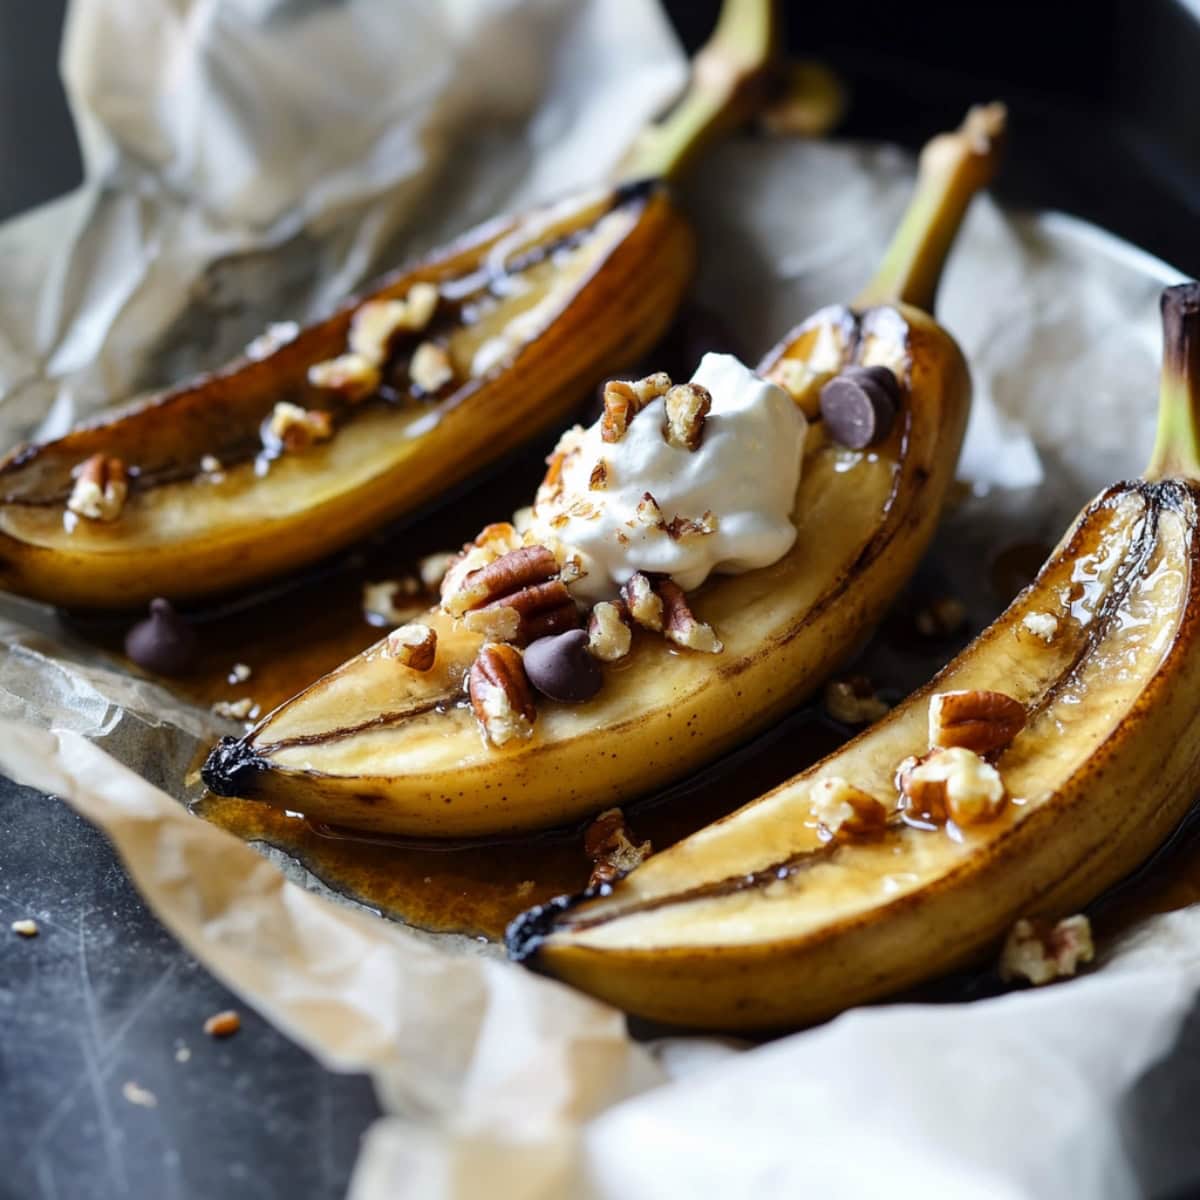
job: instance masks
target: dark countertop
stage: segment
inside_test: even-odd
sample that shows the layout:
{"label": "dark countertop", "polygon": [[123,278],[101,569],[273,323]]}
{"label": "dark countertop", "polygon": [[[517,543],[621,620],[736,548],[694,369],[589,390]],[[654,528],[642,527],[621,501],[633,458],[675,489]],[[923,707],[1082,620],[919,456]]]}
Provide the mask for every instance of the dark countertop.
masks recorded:
{"label": "dark countertop", "polygon": [[[366,1080],[331,1074],[244,1007],[185,952],[145,909],[105,840],[64,804],[0,780],[0,1044],[0,1199],[107,1200],[124,1196],[207,1200],[305,1200],[343,1195],[361,1134],[378,1110]],[[969,101],[1003,96],[1013,109],[1016,145],[999,190],[1009,203],[1060,207],[1097,221],[1190,271],[1200,273],[1200,131],[1177,116],[1198,110],[1200,32],[1179,1],[1009,5],[994,29],[979,29],[986,9],[947,21],[945,5],[912,5],[898,21],[895,5],[863,0],[853,7],[788,4],[791,45],[835,63],[854,83],[854,101],[845,132],[917,145],[930,131],[955,122]],[[0,6],[0,217],[51,197],[77,182],[79,161],[54,67],[62,3]],[[1148,1196],[1200,1195],[1200,1151],[1192,1132],[1200,1098],[1200,1017],[1197,1013],[1173,1057],[1145,1077],[1123,1117],[1123,1134]],[[716,0],[670,5],[692,46],[711,22]],[[239,1006],[244,1026],[233,1038],[218,1043],[201,1032],[206,1016]],[[31,916],[41,925],[41,936],[27,941],[8,931],[11,921]],[[154,1093],[153,1108],[126,1099],[127,1082]]]}

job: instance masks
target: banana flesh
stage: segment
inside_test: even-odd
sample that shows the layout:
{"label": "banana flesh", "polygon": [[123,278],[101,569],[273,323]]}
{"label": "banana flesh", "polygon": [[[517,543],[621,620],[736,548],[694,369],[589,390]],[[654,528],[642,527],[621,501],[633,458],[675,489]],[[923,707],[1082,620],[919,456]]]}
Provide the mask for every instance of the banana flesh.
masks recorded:
{"label": "banana flesh", "polygon": [[[764,1030],[807,1024],[981,959],[1021,917],[1055,918],[1079,909],[1135,869],[1179,825],[1200,786],[1200,746],[1194,733],[1200,691],[1200,496],[1194,455],[1188,473],[1151,471],[1150,478],[1114,486],[1088,506],[1032,584],[1006,612],[931,682],[878,724],[811,769],[648,861],[605,893],[560,901],[520,917],[509,930],[510,952],[539,968],[643,1017],[698,1028]],[[903,760],[929,750],[929,703],[935,694],[954,691],[1002,691],[1024,707],[1027,724],[993,759],[1010,799],[994,820],[965,827],[916,827],[899,818],[896,772]],[[880,835],[861,839],[823,838],[811,806],[819,784],[843,779],[886,805],[892,814]],[[1196,288],[1192,340],[1200,346],[1200,288]]]}
{"label": "banana flesh", "polygon": [[542,702],[531,739],[499,748],[484,743],[471,709],[462,702],[463,680],[482,642],[435,609],[424,620],[438,631],[438,664],[424,676],[402,673],[377,644],[279,709],[241,742],[219,749],[206,776],[213,789],[279,804],[326,822],[414,836],[456,837],[544,828],[569,822],[676,778],[777,717],[837,666],[884,611],[927,545],[953,472],[966,415],[970,383],[960,354],[950,337],[920,311],[902,306],[870,310],[860,318],[841,308],[822,311],[765,362],[766,370],[784,356],[803,361],[817,346],[840,345],[849,356],[848,330],[857,330],[858,353],[875,362],[887,357],[910,383],[889,440],[867,452],[853,452],[817,439],[806,457],[793,515],[799,533],[793,549],[775,565],[739,576],[715,578],[689,598],[694,613],[717,629],[726,649],[718,656],[678,653],[658,636],[639,636],[630,657],[605,670],[605,685],[596,698],[580,706]]}
{"label": "banana flesh", "polygon": [[[368,299],[402,299],[418,283],[436,283],[443,295],[438,314],[421,337],[435,339],[449,355],[455,383],[436,397],[374,398],[348,409],[307,379],[310,366],[342,354],[357,301],[269,354],[143,402],[131,411],[42,445],[19,448],[0,464],[0,587],[67,607],[130,607],[159,595],[188,600],[265,580],[322,557],[424,502],[560,420],[603,373],[647,349],[660,336],[692,272],[693,237],[664,185],[608,187],[520,218],[493,221],[416,268],[393,277]],[[120,459],[131,470],[128,499],[115,521],[76,520],[65,508],[79,465],[96,453]],[[333,413],[337,428],[331,439],[294,454],[265,458],[259,430],[279,401]]]}

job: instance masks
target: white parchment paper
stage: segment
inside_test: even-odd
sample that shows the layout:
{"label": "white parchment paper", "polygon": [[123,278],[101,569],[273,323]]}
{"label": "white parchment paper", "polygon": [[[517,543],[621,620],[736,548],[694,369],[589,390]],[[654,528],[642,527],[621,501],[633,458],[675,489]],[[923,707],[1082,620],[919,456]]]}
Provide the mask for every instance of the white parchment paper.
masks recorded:
{"label": "white parchment paper", "polygon": [[[1100,970],[1071,984],[964,1005],[879,1006],[755,1049],[711,1038],[634,1043],[618,1013],[457,939],[432,939],[329,900],[180,806],[184,771],[214,720],[71,639],[44,608],[0,599],[0,772],[67,800],[108,833],[156,913],[212,971],[332,1069],[371,1072],[387,1114],[368,1135],[351,1189],[355,1198],[796,1196],[1121,1197],[1139,1194],[1117,1127],[1119,1105],[1137,1079],[1169,1048],[1200,984],[1200,915],[1193,909],[1150,920],[1105,951]],[[232,354],[270,320],[312,317],[377,271],[491,214],[596,178],[682,81],[682,58],[652,0],[143,0],[89,0],[72,7],[63,60],[89,177],[80,192],[0,228],[0,444],[60,431],[75,419]],[[939,312],[973,362],[977,397],[961,471],[974,493],[945,526],[969,568],[1016,530],[1051,540],[1092,490],[1139,469],[1149,447],[1158,354],[1156,296],[1170,270],[1065,217],[1009,217],[985,201],[973,209],[943,288]],[[727,314],[749,349],[762,350],[815,306],[851,296],[870,273],[907,197],[912,164],[891,148],[741,139],[708,156],[685,191],[703,240],[699,298]]]}

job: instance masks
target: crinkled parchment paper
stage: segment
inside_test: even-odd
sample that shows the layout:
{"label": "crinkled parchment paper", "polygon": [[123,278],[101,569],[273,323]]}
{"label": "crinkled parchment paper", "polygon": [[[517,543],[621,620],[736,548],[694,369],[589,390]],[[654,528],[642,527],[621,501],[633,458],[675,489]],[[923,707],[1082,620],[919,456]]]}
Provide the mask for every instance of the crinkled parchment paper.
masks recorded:
{"label": "crinkled parchment paper", "polygon": [[[67,637],[44,608],[4,599],[0,616],[0,771],[68,801],[107,832],[156,913],[211,970],[331,1068],[371,1072],[387,1115],[369,1132],[353,1183],[354,1197],[639,1197],[756,1195],[993,1197],[1137,1194],[1116,1124],[1120,1100],[1170,1046],[1200,984],[1200,911],[1150,919],[1108,948],[1099,971],[1067,985],[962,1005],[888,1006],[854,1011],[821,1028],[753,1049],[709,1038],[634,1043],[618,1013],[459,939],[429,938],[334,901],[181,807],[183,773],[214,720]],[[651,0],[190,0],[91,0],[72,9],[63,62],[90,178],[81,191],[0,230],[0,443],[63,430],[75,418],[232,354],[270,320],[313,316],[371,274],[494,212],[596,177],[682,80],[682,59]],[[1156,295],[1170,270],[1065,217],[1007,217],[985,202],[974,208],[944,285],[940,312],[973,361],[977,399],[961,474],[975,486],[939,536],[968,571],[1012,537],[1052,539],[1091,491],[1139,468],[1150,443],[1158,350]],[[698,295],[726,312],[749,348],[764,348],[815,306],[852,295],[870,272],[904,202],[912,164],[892,149],[741,140],[710,155],[687,190],[706,248]]]}

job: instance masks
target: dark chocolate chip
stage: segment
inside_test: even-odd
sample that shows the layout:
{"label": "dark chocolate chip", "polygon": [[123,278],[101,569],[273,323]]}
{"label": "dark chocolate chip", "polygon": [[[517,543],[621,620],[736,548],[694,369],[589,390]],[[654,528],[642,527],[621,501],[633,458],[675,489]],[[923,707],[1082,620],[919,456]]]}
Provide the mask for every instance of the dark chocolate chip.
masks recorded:
{"label": "dark chocolate chip", "polygon": [[125,650],[128,657],[144,669],[165,675],[175,675],[185,672],[195,659],[198,643],[197,637],[191,626],[178,615],[167,599],[157,598],[150,602],[150,615],[130,629],[125,640]]}
{"label": "dark chocolate chip", "polygon": [[830,436],[834,441],[853,449],[863,449],[884,439],[893,425],[900,391],[895,375],[886,366],[850,367],[825,384],[820,393],[820,408]]}
{"label": "dark chocolate chip", "polygon": [[602,683],[602,675],[596,660],[587,652],[588,634],[583,630],[577,629],[535,640],[524,650],[524,665],[530,681],[537,690],[549,698],[564,702],[579,702],[589,699],[599,691]]}

